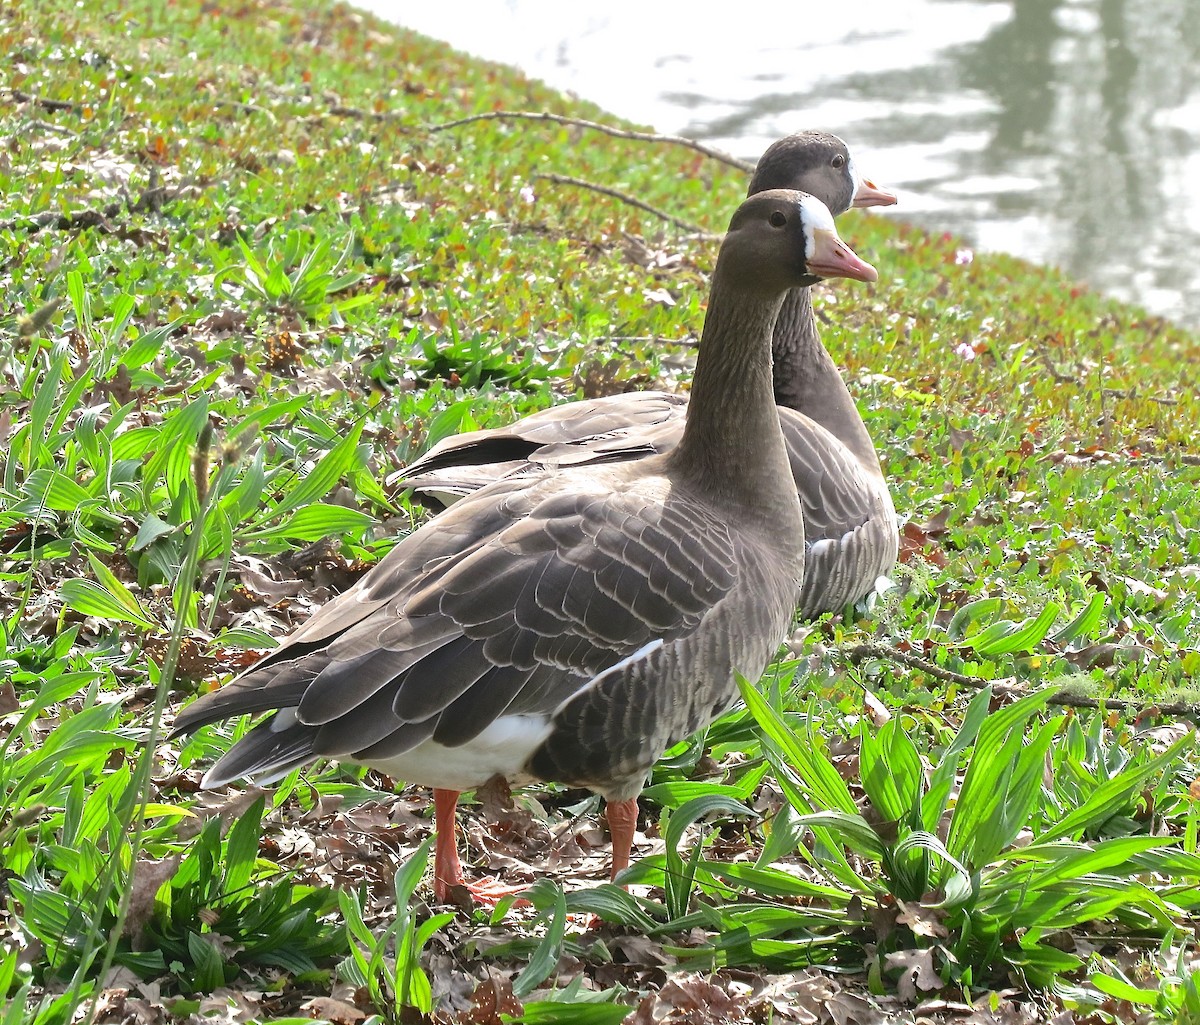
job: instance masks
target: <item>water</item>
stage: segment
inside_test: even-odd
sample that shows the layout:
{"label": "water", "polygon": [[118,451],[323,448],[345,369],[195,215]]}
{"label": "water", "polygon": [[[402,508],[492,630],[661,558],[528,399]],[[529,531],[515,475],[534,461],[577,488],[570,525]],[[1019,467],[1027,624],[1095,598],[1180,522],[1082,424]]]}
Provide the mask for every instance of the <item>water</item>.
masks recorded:
{"label": "water", "polygon": [[561,4],[546,0],[457,0],[435,4],[380,0],[356,0],[362,7],[479,56],[517,65],[529,74],[660,131],[705,139],[751,161],[775,138],[801,128],[820,127],[840,133],[854,147],[860,168],[900,191],[902,205],[886,215],[961,234],[979,249],[1008,251],[1045,264],[1057,264],[1095,287],[1187,324],[1200,326],[1200,4],[1193,0],[844,0],[821,4],[761,0],[741,19],[703,15],[707,5],[612,0],[602,5]]}

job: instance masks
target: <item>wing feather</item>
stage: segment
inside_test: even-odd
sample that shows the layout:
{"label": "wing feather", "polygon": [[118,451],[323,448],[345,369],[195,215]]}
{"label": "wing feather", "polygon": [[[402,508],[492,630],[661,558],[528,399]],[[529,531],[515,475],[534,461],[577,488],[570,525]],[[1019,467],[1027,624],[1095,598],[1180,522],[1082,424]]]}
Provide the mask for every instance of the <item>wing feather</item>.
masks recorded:
{"label": "wing feather", "polygon": [[[660,644],[689,634],[736,583],[737,549],[726,525],[693,502],[685,515],[665,478],[619,468],[547,474],[540,480],[493,484],[399,544],[377,568],[259,666],[191,707],[183,728],[248,711],[294,708],[285,733],[261,738],[269,724],[259,724],[217,766],[222,780],[248,770],[264,775],[275,767],[322,754],[370,762],[404,753],[430,739],[446,746],[466,745],[506,713],[550,717],[592,680],[653,642]],[[603,743],[588,757],[601,759]]]}

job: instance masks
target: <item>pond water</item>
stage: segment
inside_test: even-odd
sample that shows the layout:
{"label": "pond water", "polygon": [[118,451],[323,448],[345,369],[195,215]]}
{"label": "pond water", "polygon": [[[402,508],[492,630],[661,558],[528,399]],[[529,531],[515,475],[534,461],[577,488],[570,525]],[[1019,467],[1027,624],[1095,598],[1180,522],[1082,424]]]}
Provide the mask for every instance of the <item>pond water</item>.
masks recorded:
{"label": "pond water", "polygon": [[1193,0],[872,0],[826,4],[761,0],[742,19],[706,16],[707,5],[621,1],[580,5],[543,0],[450,0],[434,4],[399,0],[356,0],[360,6],[473,54],[519,66],[528,74],[660,131],[704,139],[752,161],[775,137],[813,126],[835,131],[853,145],[861,169],[901,193],[901,205],[886,214],[962,235],[978,249],[1006,251],[1064,268],[1094,286],[1192,326],[1200,324],[1200,4]]}

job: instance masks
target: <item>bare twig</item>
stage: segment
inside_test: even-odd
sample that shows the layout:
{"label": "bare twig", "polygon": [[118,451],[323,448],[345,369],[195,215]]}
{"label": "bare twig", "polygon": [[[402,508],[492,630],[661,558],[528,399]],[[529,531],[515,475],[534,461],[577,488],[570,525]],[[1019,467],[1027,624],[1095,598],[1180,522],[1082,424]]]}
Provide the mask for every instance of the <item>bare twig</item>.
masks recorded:
{"label": "bare twig", "polygon": [[241,113],[252,114],[261,114],[274,124],[278,122],[276,115],[269,109],[258,104],[241,101],[219,99],[213,102],[213,107],[227,107]]}
{"label": "bare twig", "polygon": [[714,159],[748,173],[754,170],[754,164],[739,159],[724,151],[685,137],[629,130],[606,124],[547,112],[523,111],[491,111],[425,127],[431,133],[440,132],[475,122],[487,120],[537,120],[598,131],[613,137],[645,142],[661,143],[686,147]]}
{"label": "bare twig", "polygon": [[323,113],[323,116],[332,117],[344,117],[361,120],[390,121],[397,121],[401,119],[401,114],[397,112],[388,110],[382,111],[369,111],[340,104],[336,104]]}
{"label": "bare twig", "polygon": [[68,111],[79,114],[83,109],[81,104],[65,101],[55,100],[28,93],[20,89],[12,88],[5,90],[13,100],[19,103],[29,103],[50,111]]}
{"label": "bare twig", "polygon": [[0,230],[23,230],[35,233],[46,228],[58,230],[82,230],[94,227],[108,234],[116,234],[122,229],[111,222],[125,211],[132,215],[148,212],[159,212],[166,203],[193,189],[191,182],[185,182],[170,188],[153,183],[142,191],[136,200],[131,201],[130,197],[112,202],[102,207],[84,209],[66,213],[51,211],[14,218],[0,223]]}
{"label": "bare twig", "polygon": [[[846,659],[855,664],[874,658],[904,665],[943,681],[974,688],[981,688],[989,685],[1004,684],[1013,692],[1021,690],[1010,680],[989,680],[949,670],[924,657],[881,644],[868,643],[855,646],[842,652]],[[1161,703],[1141,703],[1113,697],[1098,699],[1061,690],[1049,699],[1049,703],[1066,707],[1112,710],[1133,713],[1138,716],[1189,718],[1200,716],[1200,706],[1183,702]]]}
{"label": "bare twig", "polygon": [[626,204],[642,210],[672,224],[701,238],[713,239],[722,237],[708,231],[702,227],[686,221],[643,201],[628,193],[611,187],[597,184],[586,180],[553,173],[537,173],[533,178],[546,180],[559,184],[582,188],[612,197]]}
{"label": "bare twig", "polygon": [[874,658],[901,664],[916,669],[944,682],[954,683],[966,686],[980,688],[993,681],[986,680],[949,670],[924,657],[885,645],[868,643],[855,646],[842,652],[846,659],[855,664]]}

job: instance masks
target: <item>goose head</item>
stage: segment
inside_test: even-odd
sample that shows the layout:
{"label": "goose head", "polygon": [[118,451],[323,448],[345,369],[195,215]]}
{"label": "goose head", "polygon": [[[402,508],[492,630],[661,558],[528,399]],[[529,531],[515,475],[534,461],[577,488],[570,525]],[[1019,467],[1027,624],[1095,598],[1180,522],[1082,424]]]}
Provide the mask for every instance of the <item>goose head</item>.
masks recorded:
{"label": "goose head", "polygon": [[774,189],[791,189],[809,193],[820,199],[836,217],[851,207],[886,206],[895,204],[898,200],[894,193],[861,176],[846,143],[834,134],[817,131],[806,131],[787,136],[774,143],[764,152],[757,165],[747,195]]}
{"label": "goose head", "polygon": [[844,277],[869,282],[877,281],[877,271],[862,260],[838,237],[830,209],[814,195],[786,189],[776,189],[750,195],[734,214],[720,251],[719,262],[725,264],[729,276],[749,289],[781,293],[791,288],[810,285],[826,277]]}

